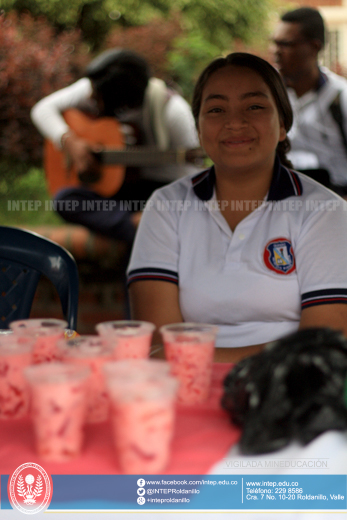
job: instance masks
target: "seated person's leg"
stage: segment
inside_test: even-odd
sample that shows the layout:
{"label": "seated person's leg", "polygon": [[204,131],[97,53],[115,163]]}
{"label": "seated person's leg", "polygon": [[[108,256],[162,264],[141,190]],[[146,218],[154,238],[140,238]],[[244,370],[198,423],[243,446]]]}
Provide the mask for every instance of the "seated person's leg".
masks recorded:
{"label": "seated person's leg", "polygon": [[68,222],[82,225],[94,232],[99,233],[110,238],[123,240],[131,244],[135,236],[136,228],[132,221],[130,212],[123,210],[119,200],[113,199],[106,199],[88,189],[82,187],[80,188],[66,188],[58,192],[55,197],[55,207],[58,214]]}

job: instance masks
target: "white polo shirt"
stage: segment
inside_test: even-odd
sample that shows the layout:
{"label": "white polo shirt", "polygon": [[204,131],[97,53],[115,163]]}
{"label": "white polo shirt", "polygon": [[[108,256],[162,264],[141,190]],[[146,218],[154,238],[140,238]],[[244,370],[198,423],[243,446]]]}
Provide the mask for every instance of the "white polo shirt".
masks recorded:
{"label": "white polo shirt", "polygon": [[[272,341],[298,329],[302,309],[314,305],[347,302],[347,203],[337,195],[306,176],[285,168],[276,160],[273,179],[266,201],[260,201],[252,212],[238,224],[233,233],[221,213],[214,193],[215,175],[213,167],[197,175],[184,178],[156,191],[149,201],[140,223],[128,269],[128,284],[141,280],[161,280],[178,285],[180,306],[184,320],[188,322],[205,322],[219,325],[219,332],[216,345],[220,347],[240,347]],[[230,200],[221,204],[232,204]],[[242,204],[252,204],[249,200]]]}

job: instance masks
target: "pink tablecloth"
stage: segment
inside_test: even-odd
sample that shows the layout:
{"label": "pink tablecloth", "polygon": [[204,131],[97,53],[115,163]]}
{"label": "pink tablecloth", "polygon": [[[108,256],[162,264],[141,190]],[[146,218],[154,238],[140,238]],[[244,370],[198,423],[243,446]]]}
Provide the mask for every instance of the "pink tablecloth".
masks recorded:
{"label": "pink tablecloth", "polygon": [[[215,364],[213,371],[212,391],[209,400],[202,405],[186,407],[178,406],[175,433],[172,445],[172,455],[170,463],[163,474],[204,474],[227,453],[231,445],[237,442],[239,438],[239,431],[231,425],[228,414],[220,408],[220,398],[222,394],[222,381],[230,368],[230,364]],[[85,443],[81,456],[70,462],[62,463],[56,463],[46,462],[36,455],[34,449],[34,438],[31,423],[28,419],[13,421],[0,421],[0,474],[11,474],[20,465],[29,462],[34,462],[41,465],[49,474],[119,474],[116,457],[113,447],[110,424],[90,425],[86,427]]]}

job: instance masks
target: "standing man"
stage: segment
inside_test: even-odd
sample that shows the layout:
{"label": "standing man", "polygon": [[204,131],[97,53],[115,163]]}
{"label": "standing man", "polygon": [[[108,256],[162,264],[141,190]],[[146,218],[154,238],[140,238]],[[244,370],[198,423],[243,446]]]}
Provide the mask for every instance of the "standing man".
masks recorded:
{"label": "standing man", "polygon": [[[80,174],[88,174],[96,165],[92,146],[69,127],[63,116],[64,111],[73,108],[86,109],[96,117],[108,116],[127,126],[133,125],[137,130],[141,145],[152,146],[160,150],[197,148],[199,143],[190,106],[178,93],[168,88],[162,80],[151,76],[147,62],[139,55],[129,50],[116,48],[106,51],[93,60],[88,66],[84,77],[73,84],[46,97],[37,103],[32,110],[32,119],[38,130],[58,148],[64,151]],[[166,164],[162,166],[141,167],[134,175],[125,175],[125,180],[119,191],[107,199],[93,191],[93,184],[75,187],[63,187],[55,195],[57,211],[63,218],[69,222],[83,225],[93,231],[115,239],[121,239],[132,245],[140,215],[138,202],[144,203],[155,189],[184,175],[198,170],[192,165],[182,164]]]}
{"label": "standing man", "polygon": [[274,61],[282,76],[287,87],[294,114],[294,125],[288,135],[291,143],[292,151],[288,156],[296,169],[320,180],[320,175],[329,174],[329,181],[322,181],[341,195],[347,196],[347,80],[318,65],[318,56],[325,43],[325,31],[324,22],[319,12],[314,8],[303,7],[284,14],[274,31],[273,40]]}

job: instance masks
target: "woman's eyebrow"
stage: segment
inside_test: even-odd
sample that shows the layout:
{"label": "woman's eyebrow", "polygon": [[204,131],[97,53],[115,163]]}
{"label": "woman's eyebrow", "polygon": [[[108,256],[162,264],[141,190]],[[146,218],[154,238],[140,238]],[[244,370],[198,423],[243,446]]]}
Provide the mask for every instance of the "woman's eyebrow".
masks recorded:
{"label": "woman's eyebrow", "polygon": [[214,93],[210,94],[203,100],[204,103],[208,101],[217,99],[226,100],[227,102],[228,98],[229,97],[221,94],[212,94]]}
{"label": "woman's eyebrow", "polygon": [[[248,92],[241,95],[239,99],[244,99],[256,97],[264,97],[268,99],[269,96],[264,92],[262,91],[251,91],[253,92]],[[212,93],[207,96],[203,101],[205,103],[211,100],[218,100],[218,99],[227,101],[228,100],[228,96],[220,94],[216,94]]]}
{"label": "woman's eyebrow", "polygon": [[268,99],[269,97],[265,92],[261,91],[256,91],[252,92],[249,92],[241,95],[240,97],[241,99],[245,99],[255,97],[264,97]]}

